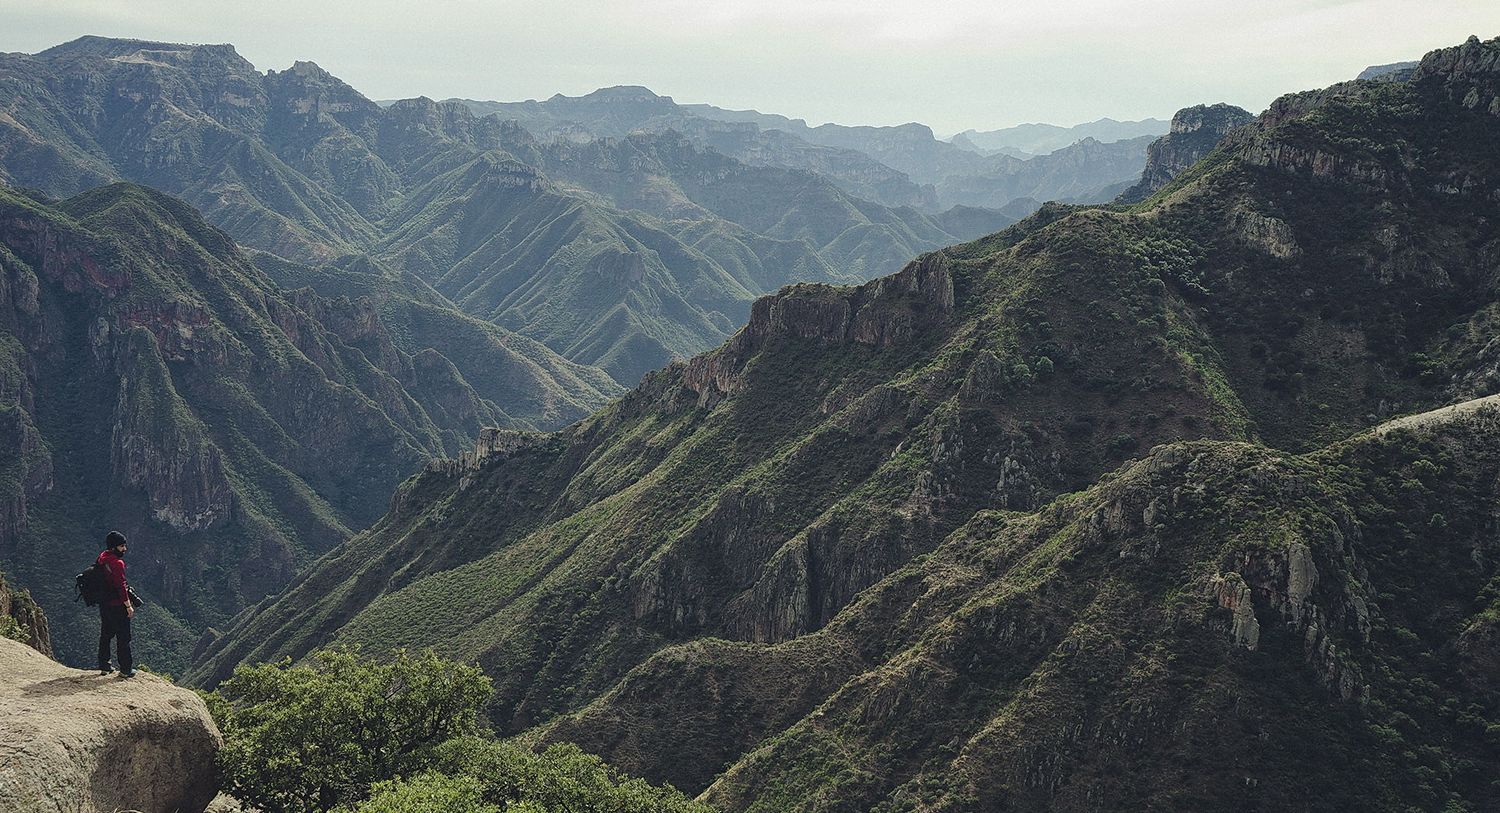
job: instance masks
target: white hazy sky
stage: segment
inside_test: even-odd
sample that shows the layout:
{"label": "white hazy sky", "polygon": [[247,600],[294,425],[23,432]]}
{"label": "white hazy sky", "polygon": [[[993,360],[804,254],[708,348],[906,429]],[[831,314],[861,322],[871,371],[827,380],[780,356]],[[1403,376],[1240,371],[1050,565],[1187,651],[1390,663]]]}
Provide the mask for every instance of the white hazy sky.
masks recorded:
{"label": "white hazy sky", "polygon": [[1121,119],[1164,117],[1186,105],[1225,100],[1257,112],[1279,94],[1349,79],[1367,65],[1417,58],[1431,48],[1500,35],[1500,2],[1489,0],[952,0],[572,0],[568,2],[479,0],[0,0],[0,51],[32,52],[87,34],[187,42],[231,43],[260,69],[283,69],[299,58],[315,61],[374,99],[417,96],[514,100],[580,94],[601,86],[638,83],[682,102],[703,102],[847,124],[927,123],[941,134],[1034,121],[1071,124],[1106,116]]}

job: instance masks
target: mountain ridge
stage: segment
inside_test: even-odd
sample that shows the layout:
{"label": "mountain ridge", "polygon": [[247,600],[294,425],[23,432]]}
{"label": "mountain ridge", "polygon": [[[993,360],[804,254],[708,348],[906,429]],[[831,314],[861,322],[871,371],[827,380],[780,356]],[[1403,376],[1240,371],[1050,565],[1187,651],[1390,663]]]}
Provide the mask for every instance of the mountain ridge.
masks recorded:
{"label": "mountain ridge", "polygon": [[[519,159],[547,158],[510,123],[421,97],[381,107],[310,60],[261,74],[230,46],[196,46],[86,38],[37,53],[0,55],[0,82],[17,92],[17,107],[0,122],[0,179],[64,198],[110,180],[130,179],[181,196],[242,243],[306,265],[329,264],[360,253],[418,275],[464,312],[539,340],[572,362],[601,367],[627,385],[670,359],[691,356],[724,339],[766,285],[802,278],[846,281],[875,275],[916,253],[983,233],[950,234],[942,223],[912,209],[859,201],[808,171],[813,167],[862,178],[855,186],[917,204],[929,193],[854,153],[814,152],[796,170],[745,164],[703,148],[693,156],[700,189],[714,193],[721,205],[643,214],[620,207],[607,190],[563,183]],[[723,203],[743,194],[785,197],[819,185],[836,206],[816,214],[829,230],[816,244],[752,232],[723,214]],[[735,194],[715,189],[711,163],[744,180]],[[969,215],[942,222],[981,229]],[[668,133],[657,152],[674,147]],[[571,226],[553,221],[565,211]]]}
{"label": "mountain ridge", "polygon": [[[1012,199],[988,202],[954,192],[955,185],[979,176],[1015,169],[1012,156],[961,147],[936,138],[929,126],[915,122],[894,126],[808,125],[805,120],[754,111],[727,110],[706,104],[679,104],[642,86],[617,86],[574,97],[558,94],[544,101],[508,102],[456,100],[477,112],[511,116],[542,139],[573,140],[601,136],[621,139],[637,132],[677,131],[747,163],[814,169],[824,173],[845,191],[893,205],[911,205],[930,210],[957,205],[1001,207]],[[1076,181],[1093,191],[1121,180],[1109,173],[1102,180],[1086,174]],[[1044,199],[1064,196],[1065,187],[1049,188],[1038,193]],[[1082,137],[1057,144],[1049,153],[1077,144]],[[1107,131],[1090,130],[1108,138]],[[1056,128],[1068,132],[1078,128]]]}

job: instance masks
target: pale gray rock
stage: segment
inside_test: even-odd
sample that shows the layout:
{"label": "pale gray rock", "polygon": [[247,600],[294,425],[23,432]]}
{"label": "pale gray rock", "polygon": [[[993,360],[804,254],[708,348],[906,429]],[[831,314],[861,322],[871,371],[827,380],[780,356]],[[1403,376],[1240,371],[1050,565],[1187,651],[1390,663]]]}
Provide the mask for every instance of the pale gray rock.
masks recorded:
{"label": "pale gray rock", "polygon": [[146,813],[201,813],[218,792],[215,756],[223,741],[200,697],[155,675],[140,673],[132,680],[71,669],[18,642],[0,638],[0,794],[0,810],[33,813],[93,813],[123,811]]}

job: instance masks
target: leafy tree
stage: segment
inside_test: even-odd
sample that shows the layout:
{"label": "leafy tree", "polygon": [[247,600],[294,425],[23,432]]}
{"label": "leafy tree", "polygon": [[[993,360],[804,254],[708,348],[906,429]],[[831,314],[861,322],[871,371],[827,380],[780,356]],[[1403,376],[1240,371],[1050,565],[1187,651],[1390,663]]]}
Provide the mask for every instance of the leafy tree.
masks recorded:
{"label": "leafy tree", "polygon": [[291,661],[242,667],[206,699],[226,742],[218,757],[227,791],[265,813],[315,813],[366,798],[373,784],[400,775],[415,775],[425,767],[431,749],[448,739],[478,731],[478,711],[493,691],[490,681],[477,667],[441,660],[429,651],[416,656],[399,651],[389,663],[363,659],[352,649],[317,652],[307,665],[292,665]]}
{"label": "leafy tree", "polygon": [[443,773],[473,777],[483,785],[483,801],[502,806],[509,813],[699,813],[713,813],[711,808],[691,800],[669,785],[653,786],[641,779],[624,776],[595,756],[589,755],[571,743],[553,744],[540,755],[518,744],[476,737],[460,737],[434,749],[432,766]]}
{"label": "leafy tree", "polygon": [[0,615],[0,637],[6,638],[27,644],[30,640],[29,630],[10,615]]}
{"label": "leafy tree", "polygon": [[597,757],[586,754],[572,744],[555,744],[540,755],[516,743],[471,736],[453,739],[432,751],[430,765],[435,768],[409,779],[376,784],[370,799],[357,807],[353,813],[531,813],[712,813],[712,809],[689,799],[671,786],[655,787],[638,778],[623,777]]}
{"label": "leafy tree", "polygon": [[[378,783],[373,787],[371,798],[358,806],[357,813],[433,813],[438,810],[444,813],[501,813],[502,809],[483,800],[483,787],[476,778],[464,776],[455,777],[433,772],[425,772],[408,781],[394,780]],[[514,813],[516,807],[508,808],[508,813]]]}

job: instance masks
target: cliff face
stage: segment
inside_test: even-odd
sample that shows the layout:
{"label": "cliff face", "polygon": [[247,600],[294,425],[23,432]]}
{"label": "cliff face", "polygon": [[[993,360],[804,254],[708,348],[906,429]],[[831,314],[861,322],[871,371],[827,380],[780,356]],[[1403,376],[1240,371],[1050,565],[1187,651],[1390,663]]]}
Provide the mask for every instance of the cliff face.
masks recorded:
{"label": "cliff face", "polygon": [[1472,35],[1463,45],[1430,52],[1419,62],[1411,81],[1433,88],[1441,88],[1450,99],[1471,110],[1487,112],[1491,116],[1500,116],[1500,55],[1494,45],[1494,41],[1482,42]]}
{"label": "cliff face", "polygon": [[1147,148],[1146,165],[1137,183],[1121,193],[1115,202],[1124,203],[1136,203],[1144,200],[1166,185],[1181,172],[1195,164],[1213,150],[1229,132],[1255,119],[1250,113],[1233,105],[1220,103],[1212,105],[1200,105],[1179,110],[1172,118],[1169,133],[1154,141]]}
{"label": "cliff face", "polygon": [[68,669],[17,643],[0,637],[0,732],[0,804],[5,810],[68,813],[132,810],[148,813],[201,813],[218,791],[215,756],[223,741],[199,696],[145,672],[130,680]]}

